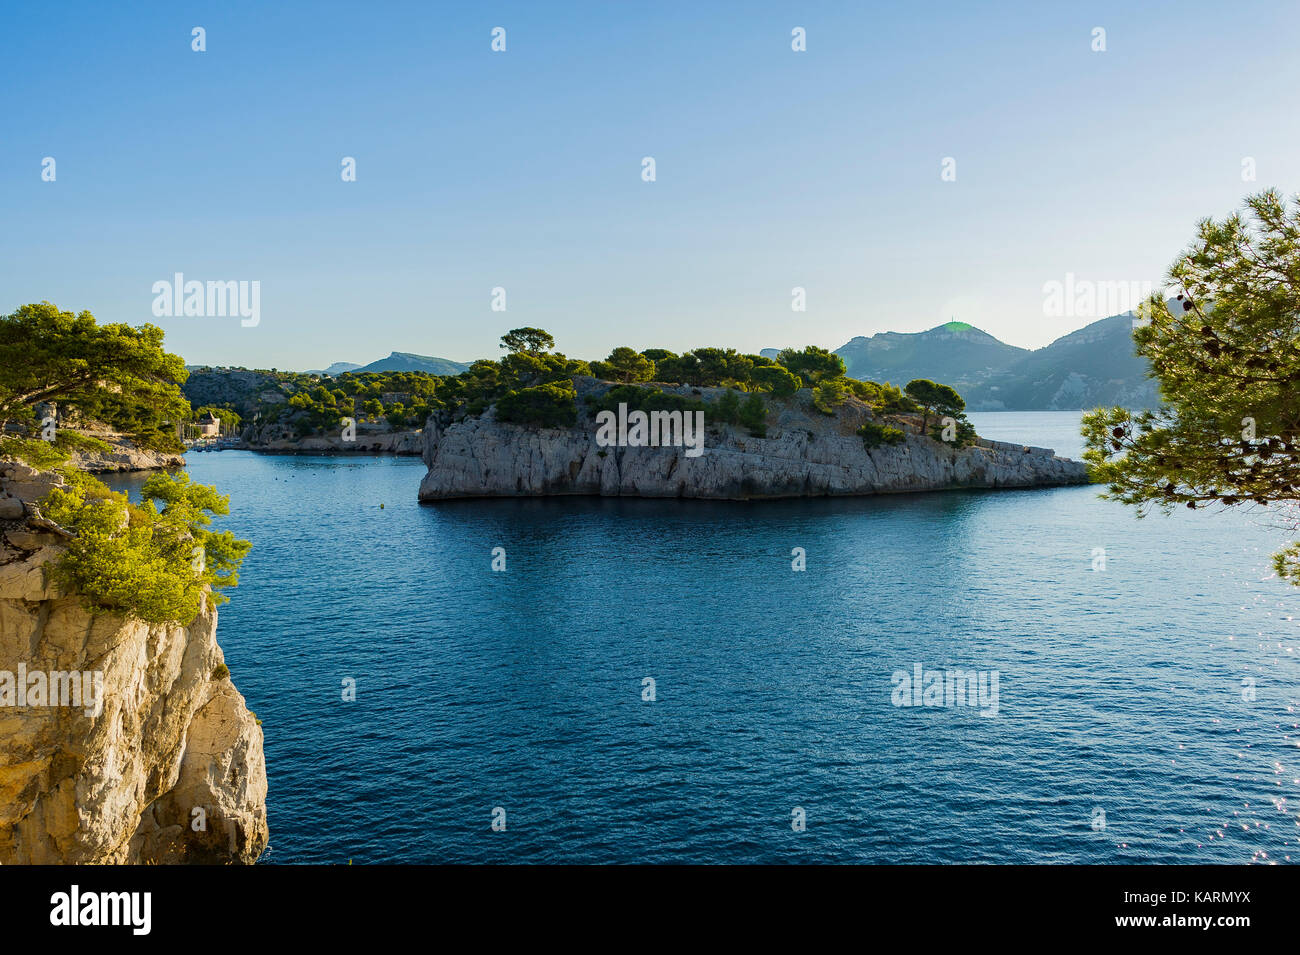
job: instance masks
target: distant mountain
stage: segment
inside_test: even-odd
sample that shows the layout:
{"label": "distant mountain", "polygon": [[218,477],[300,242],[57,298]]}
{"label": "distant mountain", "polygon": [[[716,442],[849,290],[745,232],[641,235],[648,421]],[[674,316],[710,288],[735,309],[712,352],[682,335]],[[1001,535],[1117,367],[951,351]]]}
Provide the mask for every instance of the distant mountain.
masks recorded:
{"label": "distant mountain", "polygon": [[950,385],[965,395],[975,387],[1008,368],[1019,359],[1030,354],[1028,350],[1009,345],[973,326],[960,322],[950,322],[927,331],[912,333],[884,332],[866,337],[856,337],[835,351],[844,359],[850,377],[883,382],[888,381],[900,387],[915,378],[927,378]]}
{"label": "distant mountain", "polygon": [[1132,408],[1156,407],[1159,403],[1157,383],[1148,376],[1149,367],[1146,360],[1136,355],[1132,338],[1132,312],[1097,321],[1027,355],[996,375],[962,393],[972,410],[1071,410],[1116,405]]}
{"label": "distant mountain", "polygon": [[470,364],[457,362],[442,358],[393,351],[389,356],[366,365],[352,367],[350,370],[357,373],[372,372],[415,372],[419,371],[441,376],[454,376],[468,369]]}
{"label": "distant mountain", "polygon": [[309,370],[306,374],[319,374],[332,377],[346,372],[355,370],[360,368],[361,364],[350,362],[335,362],[327,368],[323,370]]}
{"label": "distant mountain", "polygon": [[1148,364],[1135,354],[1132,338],[1132,312],[1102,319],[1033,351],[1009,345],[966,323],[953,322],[919,333],[886,332],[867,337],[858,336],[835,351],[845,360],[849,376],[903,386],[914,378],[927,378],[953,386],[966,399],[968,410],[1076,410],[1116,404],[1132,408],[1153,407],[1159,404],[1156,382],[1147,377]]}

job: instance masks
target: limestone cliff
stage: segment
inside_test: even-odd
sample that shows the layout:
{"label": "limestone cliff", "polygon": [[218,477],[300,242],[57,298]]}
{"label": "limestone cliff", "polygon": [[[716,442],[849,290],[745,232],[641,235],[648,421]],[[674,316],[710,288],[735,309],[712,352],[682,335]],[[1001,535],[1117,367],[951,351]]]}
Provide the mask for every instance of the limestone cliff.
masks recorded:
{"label": "limestone cliff", "polygon": [[182,454],[156,451],[137,446],[125,436],[110,433],[92,434],[110,446],[107,451],[77,448],[72,453],[70,463],[76,468],[93,473],[119,472],[184,467],[185,460]]}
{"label": "limestone cliff", "polygon": [[420,456],[423,448],[423,433],[419,430],[393,430],[359,426],[352,441],[344,441],[340,431],[297,438],[280,425],[245,429],[242,447],[259,452],[289,454],[389,454],[401,456]]}
{"label": "limestone cliff", "polygon": [[268,842],[265,801],[267,790],[262,729],[229,678],[216,637],[217,613],[205,611],[188,626],[151,624],[118,615],[90,614],[76,595],[63,592],[49,573],[64,544],[58,528],[42,520],[32,503],[61,478],[10,462],[0,462],[0,674],[48,674],[52,689],[56,673],[102,673],[98,704],[56,705],[53,691],[42,705],[0,705],[0,864],[96,863],[252,863]]}
{"label": "limestone cliff", "polygon": [[[903,443],[868,449],[855,431],[873,416],[868,406],[850,397],[831,416],[816,411],[806,390],[790,399],[769,401],[768,431],[761,439],[728,424],[709,428],[701,456],[687,457],[682,447],[599,447],[594,420],[581,409],[574,428],[533,428],[497,421],[492,410],[480,416],[430,417],[424,433],[424,461],[429,469],[418,491],[422,502],[467,497],[579,495],[737,499],[874,494],[955,488],[1013,488],[1087,483],[1084,464],[1055,456],[1051,450],[982,440],[975,446],[960,449],[910,431]],[[582,378],[577,382],[580,399],[599,395],[610,385]],[[663,388],[707,401],[716,398],[721,389]]]}

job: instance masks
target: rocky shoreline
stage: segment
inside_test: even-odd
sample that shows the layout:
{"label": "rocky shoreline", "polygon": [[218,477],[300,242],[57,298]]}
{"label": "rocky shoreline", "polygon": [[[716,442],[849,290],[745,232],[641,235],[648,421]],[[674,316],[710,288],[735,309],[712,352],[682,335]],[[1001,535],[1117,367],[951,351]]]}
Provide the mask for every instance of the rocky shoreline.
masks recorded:
{"label": "rocky shoreline", "polygon": [[92,473],[111,473],[183,467],[185,463],[184,454],[149,450],[137,447],[123,436],[99,433],[91,436],[110,444],[110,450],[102,451],[85,448],[73,448],[69,463],[74,468]]}
{"label": "rocky shoreline", "polygon": [[[1043,449],[980,439],[974,446],[957,448],[912,431],[898,444],[867,449],[856,431],[863,423],[876,420],[868,406],[849,397],[829,416],[812,407],[810,393],[804,390],[791,399],[770,401],[768,433],[760,438],[730,424],[708,428],[703,454],[689,457],[682,447],[599,447],[596,441],[596,423],[582,413],[573,428],[537,428],[498,421],[492,411],[451,420],[431,415],[424,432],[424,462],[429,469],[419,488],[419,501],[428,502],[460,498],[574,495],[751,500],[774,498],[867,495],[966,488],[1034,488],[1089,483],[1086,466]],[[579,393],[596,397],[613,385],[587,380]],[[722,389],[687,389],[707,401]]]}
{"label": "rocky shoreline", "polygon": [[423,452],[423,431],[410,431],[384,432],[369,434],[362,432],[357,434],[354,441],[343,441],[341,434],[315,435],[299,439],[283,438],[262,441],[244,442],[239,449],[269,454],[319,454],[330,455],[369,454],[407,456],[420,456]]}

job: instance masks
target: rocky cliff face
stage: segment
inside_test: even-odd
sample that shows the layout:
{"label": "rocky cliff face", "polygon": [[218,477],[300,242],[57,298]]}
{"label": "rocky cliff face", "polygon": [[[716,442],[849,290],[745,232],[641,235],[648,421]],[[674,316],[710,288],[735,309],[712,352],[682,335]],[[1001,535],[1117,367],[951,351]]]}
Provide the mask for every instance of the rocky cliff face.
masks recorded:
{"label": "rocky cliff face", "polygon": [[157,451],[136,447],[125,439],[100,436],[113,447],[108,451],[76,449],[71,455],[71,465],[79,469],[93,473],[132,471],[184,467],[185,460],[182,454]]}
{"label": "rocky cliff face", "polygon": [[[50,569],[64,545],[56,528],[42,525],[32,505],[59,477],[0,461],[0,864],[96,863],[252,863],[268,842],[265,801],[267,790],[262,729],[229,678],[216,637],[217,613],[205,612],[188,626],[154,625],[123,616],[90,614],[75,594],[64,593],[51,579]],[[81,680],[81,699],[55,692],[76,679],[58,674],[102,674]],[[21,697],[15,694],[18,682],[32,684]],[[34,687],[48,687],[38,702]]]}
{"label": "rocky cliff face", "polygon": [[[451,422],[430,417],[424,433],[424,460],[429,469],[418,491],[422,502],[467,497],[582,495],[735,499],[872,494],[956,488],[1013,488],[1087,483],[1084,464],[1055,456],[1051,450],[987,441],[962,449],[910,432],[904,443],[867,450],[855,430],[872,416],[866,406],[850,397],[832,417],[813,410],[806,392],[786,401],[771,401],[767,436],[755,439],[742,429],[725,425],[709,428],[703,455],[688,458],[681,447],[598,447],[595,422],[580,413],[578,426],[566,429],[537,429],[496,421],[492,412]],[[579,394],[598,394],[601,386],[588,383]],[[717,389],[705,389],[693,392],[707,401]]]}
{"label": "rocky cliff face", "polygon": [[423,432],[418,430],[404,431],[373,430],[363,427],[359,428],[352,441],[344,441],[340,433],[295,438],[287,434],[285,429],[275,426],[256,430],[246,430],[244,447],[258,452],[292,454],[385,454],[419,456],[423,449]]}

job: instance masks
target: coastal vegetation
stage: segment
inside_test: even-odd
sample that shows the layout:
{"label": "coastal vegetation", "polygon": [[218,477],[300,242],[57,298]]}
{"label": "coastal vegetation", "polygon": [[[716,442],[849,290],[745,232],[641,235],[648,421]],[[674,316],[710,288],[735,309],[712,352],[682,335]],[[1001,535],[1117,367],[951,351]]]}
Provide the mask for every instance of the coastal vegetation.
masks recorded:
{"label": "coastal vegetation", "polygon": [[222,591],[238,584],[238,568],[252,545],[228,532],[210,530],[212,516],[229,514],[228,499],[209,486],[193,484],[185,473],[152,475],[143,485],[140,504],[131,503],[126,494],[112,492],[97,479],[76,470],[65,470],[68,487],[52,489],[40,504],[42,515],[70,533],[65,552],[54,567],[55,577],[79,594],[89,610],[124,613],[152,623],[191,623],[206,605],[212,607],[229,599]]}
{"label": "coastal vegetation", "polygon": [[[202,367],[187,370],[181,359],[162,350],[162,332],[153,326],[98,325],[89,313],[73,314],[43,303],[24,307],[0,321],[0,352],[7,360],[0,378],[0,411],[6,418],[0,453],[40,467],[67,469],[69,451],[107,450],[88,424],[118,430],[147,447],[180,448],[179,435],[194,436],[193,423],[219,419],[221,435],[237,434],[254,444],[338,432],[349,420],[381,430],[419,429],[433,414],[451,421],[492,411],[498,420],[528,427],[567,428],[624,405],[633,410],[703,413],[710,427],[740,427],[753,437],[765,437],[784,408],[799,408],[835,419],[845,415],[868,449],[901,442],[908,431],[961,447],[975,439],[960,396],[950,387],[920,378],[901,387],[851,377],[838,354],[814,345],[761,355],[709,345],[679,353],[661,348],[614,347],[604,359],[589,362],[556,352],[554,336],[542,328],[513,328],[501,337],[501,357],[476,361],[458,374],[441,376],[422,371],[313,373]],[[159,523],[149,500],[138,506],[116,500],[82,481],[56,502],[62,516],[90,537],[100,532],[101,511],[127,530]],[[158,553],[151,558],[128,539],[114,543],[128,560],[122,579],[110,582],[80,554],[79,584],[97,593],[103,606],[121,606],[133,560],[170,560],[175,547],[162,544],[172,530],[158,529]],[[173,579],[169,598],[155,592],[145,602],[173,614],[180,584]],[[236,564],[237,548],[218,546]],[[195,523],[188,532],[195,539],[203,537]],[[592,388],[592,379],[614,385]],[[230,584],[209,579],[212,588]]]}
{"label": "coastal vegetation", "polygon": [[130,437],[138,446],[159,451],[181,451],[176,424],[189,420],[190,408],[180,390],[188,375],[181,357],[162,350],[163,331],[150,323],[137,328],[121,324],[99,325],[88,310],[75,314],[44,302],[26,305],[0,319],[0,435],[12,430],[25,435],[49,426],[56,411],[59,430],[95,423]]}
{"label": "coastal vegetation", "polygon": [[[201,412],[232,413],[245,424],[278,425],[300,437],[337,429],[343,416],[386,423],[393,428],[420,428],[431,414],[477,416],[494,407],[498,420],[533,427],[566,427],[625,402],[632,411],[707,411],[710,422],[744,427],[752,436],[766,436],[773,402],[791,401],[805,388],[811,408],[832,417],[850,395],[868,406],[874,415],[897,419],[879,443],[894,443],[906,428],[961,447],[975,439],[960,397],[952,388],[922,379],[905,387],[851,378],[840,356],[818,346],[784,349],[774,357],[742,353],[733,348],[701,347],[678,354],[668,349],[616,347],[604,359],[588,362],[556,352],[554,337],[542,328],[523,327],[510,330],[501,339],[502,358],[477,360],[459,375],[441,377],[424,373],[343,373],[336,376],[236,369],[196,369],[186,390]],[[615,383],[606,393],[584,399],[574,383],[584,376]],[[958,422],[955,431],[929,427],[931,417],[950,416]],[[707,398],[703,389],[724,389]]]}
{"label": "coastal vegetation", "polygon": [[[1099,479],[1108,485],[1104,496],[1136,507],[1140,517],[1152,508],[1273,507],[1293,533],[1298,527],[1296,506],[1300,499],[1300,282],[1300,200],[1288,202],[1271,189],[1247,199],[1244,207],[1221,221],[1202,220],[1191,243],[1168,270],[1169,291],[1151,296],[1141,307],[1133,334],[1138,354],[1149,361],[1164,403],[1159,409],[1136,412],[1120,407],[1095,410],[1084,417],[1085,458]],[[1278,575],[1300,586],[1300,542],[1293,543],[1273,557]]]}
{"label": "coastal vegetation", "polygon": [[210,487],[191,483],[186,473],[153,475],[144,485],[139,505],[71,464],[72,451],[108,451],[108,443],[76,430],[83,426],[107,427],[150,449],[180,450],[177,425],[190,419],[192,410],[179,388],[188,375],[181,358],[163,350],[163,332],[154,326],[99,325],[89,312],[64,312],[47,302],[25,306],[0,319],[0,457],[61,475],[61,482],[35,503],[42,528],[57,530],[66,544],[52,571],[93,610],[125,613],[150,622],[190,623],[206,601],[212,606],[226,599],[222,591],[237,585],[237,570],[251,544],[210,528],[211,516],[228,514],[228,499]]}
{"label": "coastal vegetation", "polygon": [[205,599],[211,607],[227,601],[224,591],[237,586],[239,566],[252,545],[248,542],[209,528],[212,516],[228,514],[228,499],[211,486],[192,484],[185,472],[155,474],[145,482],[138,505],[123,492],[113,492],[95,477],[72,466],[65,442],[8,436],[0,440],[0,458],[17,461],[39,471],[56,472],[63,480],[36,503],[40,528],[53,524],[65,541],[65,550],[52,568],[56,578],[80,596],[88,610],[128,614],[150,622],[189,624],[200,611]]}
{"label": "coastal vegetation", "polygon": [[863,438],[864,447],[869,450],[885,444],[895,444],[902,443],[905,439],[905,434],[900,429],[874,422],[866,422],[858,429],[857,434]]}
{"label": "coastal vegetation", "polygon": [[343,416],[370,422],[383,422],[396,429],[422,427],[430,412],[442,406],[434,397],[443,379],[426,372],[346,372],[337,376],[270,370],[194,368],[184,390],[195,410],[190,420],[196,420],[208,411],[223,420],[223,432],[232,420],[236,431],[249,426],[279,426],[299,437],[337,429]]}

